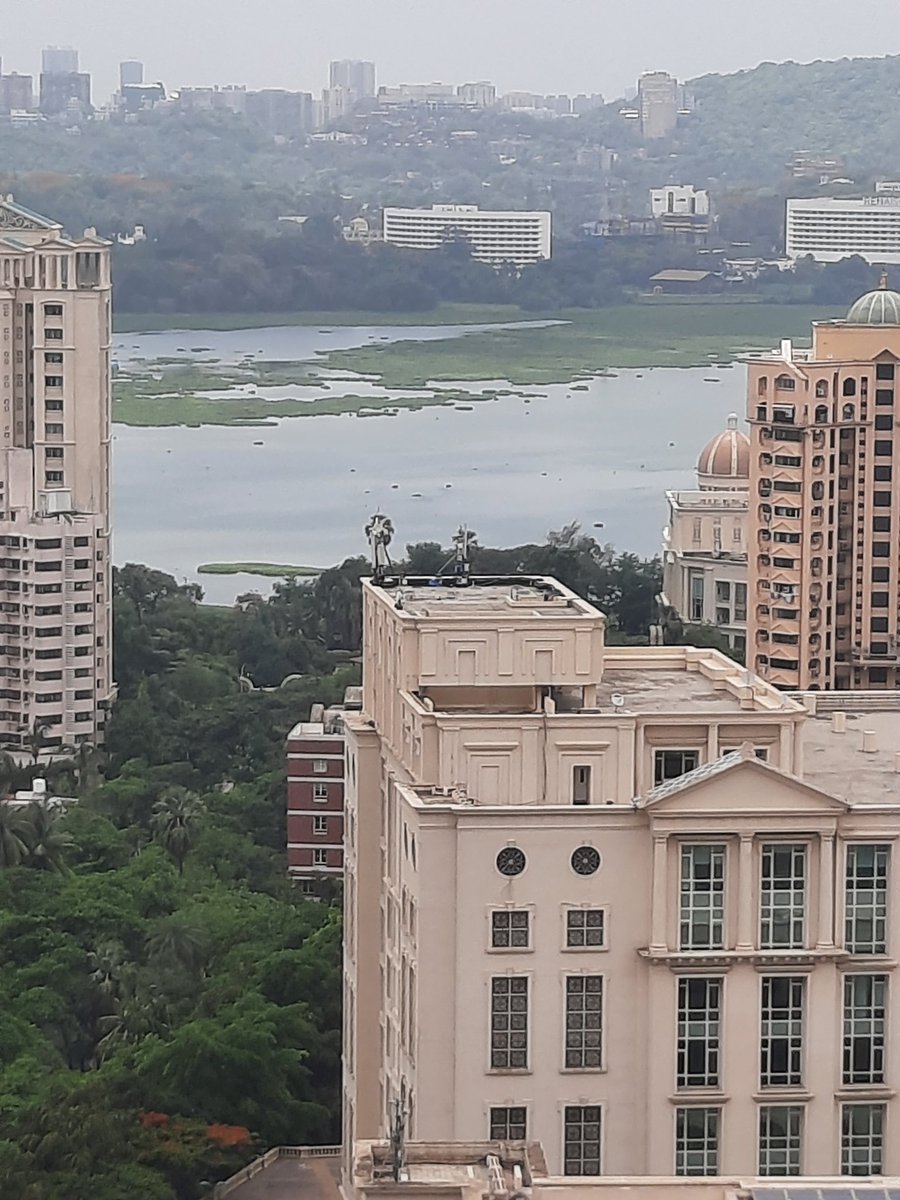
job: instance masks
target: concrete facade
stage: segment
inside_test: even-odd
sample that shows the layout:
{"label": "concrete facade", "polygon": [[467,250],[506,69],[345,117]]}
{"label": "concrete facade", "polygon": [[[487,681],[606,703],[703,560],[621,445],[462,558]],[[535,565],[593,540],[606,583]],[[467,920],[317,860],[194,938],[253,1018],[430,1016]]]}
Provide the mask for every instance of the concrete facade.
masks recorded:
{"label": "concrete facade", "polygon": [[785,341],[777,353],[748,359],[748,416],[751,428],[748,665],[778,687],[792,689],[894,689],[900,682],[898,611],[900,607],[900,489],[900,454],[895,397],[900,349],[900,296],[884,287],[858,300],[844,321],[814,323],[811,351],[799,351]]}
{"label": "concrete facade", "polygon": [[8,197],[0,202],[0,341],[3,355],[0,387],[0,741],[14,748],[37,723],[45,728],[48,746],[102,741],[106,710],[115,691],[111,675],[110,440],[111,399],[110,380],[111,299],[109,245],[88,230],[82,238],[68,239],[57,224],[20,207]]}
{"label": "concrete facade", "polygon": [[393,1104],[405,1108],[409,1138],[425,1141],[540,1140],[551,1173],[568,1175],[877,1174],[900,1171],[900,1140],[890,1137],[900,1077],[900,1025],[885,1022],[900,927],[900,890],[887,888],[900,811],[894,747],[900,743],[900,713],[815,715],[813,695],[804,706],[712,650],[607,647],[602,614],[551,579],[364,581],[364,700],[361,714],[347,716],[345,904],[344,1143],[385,1137]]}
{"label": "concrete facade", "polygon": [[298,723],[290,732],[287,739],[287,854],[290,877],[300,884],[303,890],[314,891],[314,883],[328,877],[340,880],[343,874],[344,798],[344,721],[347,711],[358,711],[361,703],[358,686],[346,689],[344,704],[327,707],[317,703],[312,706],[309,721]]}
{"label": "concrete facade", "polygon": [[468,242],[473,259],[498,266],[508,262],[521,267],[551,257],[551,213],[544,212],[480,210],[476,205],[439,205],[426,209],[385,208],[383,216],[383,233],[385,242],[409,249],[422,250],[435,249],[456,238]]}
{"label": "concrete facade", "polygon": [[900,264],[900,197],[882,193],[872,197],[848,199],[825,197],[809,199],[791,199],[787,200],[785,249],[788,258],[795,259],[810,256],[818,262],[837,262],[849,256],[858,255],[875,264]]}

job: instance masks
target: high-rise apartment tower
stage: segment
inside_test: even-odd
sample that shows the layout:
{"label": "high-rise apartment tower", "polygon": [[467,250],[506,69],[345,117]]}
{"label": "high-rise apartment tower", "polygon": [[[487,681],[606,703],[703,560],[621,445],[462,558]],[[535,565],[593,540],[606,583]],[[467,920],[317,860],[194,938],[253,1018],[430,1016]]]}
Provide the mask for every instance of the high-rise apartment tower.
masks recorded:
{"label": "high-rise apartment tower", "polygon": [[113,694],[111,665],[110,452],[110,248],[90,230],[76,240],[64,236],[61,226],[6,199],[0,200],[0,403],[0,742],[15,748],[36,725],[44,728],[48,746],[102,741],[106,711]]}
{"label": "high-rise apartment tower", "polygon": [[900,438],[896,424],[900,407],[900,294],[888,289],[885,276],[881,287],[857,300],[844,320],[813,323],[811,350],[799,351],[785,340],[778,353],[748,359],[748,414],[751,430],[747,665],[776,686],[787,689],[895,689],[900,683]]}
{"label": "high-rise apartment tower", "polygon": [[333,89],[340,88],[352,93],[354,99],[374,97],[376,93],[376,70],[374,62],[355,60],[338,60],[330,62],[329,87]]}

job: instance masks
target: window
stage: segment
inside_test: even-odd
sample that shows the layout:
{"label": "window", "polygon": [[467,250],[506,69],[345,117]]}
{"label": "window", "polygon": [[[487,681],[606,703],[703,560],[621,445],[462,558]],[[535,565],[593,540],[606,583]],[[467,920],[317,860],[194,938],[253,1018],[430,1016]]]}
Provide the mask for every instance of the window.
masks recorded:
{"label": "window", "polygon": [[676,1176],[705,1176],[718,1174],[718,1152],[720,1113],[718,1108],[692,1108],[676,1109],[676,1139],[675,1172]]}
{"label": "window", "polygon": [[526,1107],[522,1106],[512,1106],[510,1107],[492,1107],[490,1111],[489,1136],[491,1141],[525,1141],[527,1134]]}
{"label": "window", "polygon": [[52,340],[59,341],[63,340],[63,330],[60,328],[45,328],[44,335],[47,340]]}
{"label": "window", "polygon": [[63,361],[63,354],[59,352],[47,352],[44,354],[45,364],[50,365],[62,365]]}
{"label": "window", "polygon": [[323,783],[313,783],[313,799],[316,801],[328,801],[328,785]]}
{"label": "window", "polygon": [[761,1029],[760,1034],[760,1086],[764,1088],[776,1086],[799,1086],[802,1082],[803,1030],[805,978],[776,975],[762,977]]}
{"label": "window", "polygon": [[591,793],[591,769],[590,765],[582,766],[575,765],[572,770],[572,803],[576,805],[590,805]]}
{"label": "window", "polygon": [[499,976],[491,979],[491,1043],[490,1058],[491,1070],[523,1070],[528,1068],[528,980],[526,976]]}
{"label": "window", "polygon": [[759,1145],[758,1176],[797,1176],[801,1174],[801,1154],[803,1111],[800,1106],[766,1106],[759,1109]]}
{"label": "window", "polygon": [[313,853],[313,865],[322,866],[326,866],[328,862],[327,855],[327,849],[323,848],[314,848]]}
{"label": "window", "polygon": [[564,1171],[566,1175],[581,1176],[600,1175],[601,1108],[596,1105],[567,1106],[564,1110]]}
{"label": "window", "polygon": [[63,434],[63,425],[54,423],[45,423],[45,430],[48,436],[61,435]]}
{"label": "window", "polygon": [[45,402],[45,412],[63,412],[63,401],[58,399],[47,399]]}
{"label": "window", "polygon": [[680,921],[680,949],[685,950],[715,949],[724,947],[725,846],[706,844],[681,846]]}
{"label": "window", "polygon": [[48,470],[45,474],[46,483],[49,484],[63,482],[63,471],[56,471]]}
{"label": "window", "polygon": [[888,457],[892,455],[893,449],[893,444],[891,439],[876,439],[874,443],[874,452],[875,456]]}
{"label": "window", "polygon": [[313,833],[323,835],[327,833],[327,817],[325,816],[315,815],[313,819]]}
{"label": "window", "polygon": [[775,383],[776,390],[795,390],[795,383],[794,379],[788,376],[782,375],[776,378]]}
{"label": "window", "polygon": [[699,763],[699,750],[656,750],[654,756],[654,785],[659,785],[671,779],[675,779],[695,769]]}
{"label": "window", "polygon": [[566,914],[566,949],[598,949],[605,948],[605,912],[601,909],[569,909]]}
{"label": "window", "polygon": [[59,375],[45,375],[44,379],[45,387],[50,388],[62,388],[63,384],[63,376]]}
{"label": "window", "polygon": [[44,304],[44,311],[45,317],[54,316],[63,316],[63,307],[61,304],[51,303]]}
{"label": "window", "polygon": [[761,921],[760,948],[803,948],[805,933],[806,845],[788,844],[769,844],[762,847],[760,913]]}
{"label": "window", "polygon": [[571,1070],[601,1069],[603,977],[598,975],[584,976],[566,976],[565,1001],[565,1069]]}
{"label": "window", "polygon": [[692,571],[689,579],[690,597],[690,619],[694,622],[702,622],[704,613],[704,594],[705,584],[703,572]]}
{"label": "window", "polygon": [[876,414],[874,425],[875,429],[884,431],[893,429],[894,421],[893,416],[889,414]]}
{"label": "window", "polygon": [[722,982],[721,978],[705,978],[685,977],[678,979],[677,1059],[677,1088],[682,1089],[696,1087],[719,1087],[719,1049]]}
{"label": "window", "polygon": [[[313,762],[313,769],[314,773],[323,773],[327,772],[327,761],[324,759],[315,759]],[[88,565],[86,561],[84,565]],[[78,566],[78,562],[76,562],[76,566]]]}
{"label": "window", "polygon": [[45,458],[62,459],[64,456],[64,451],[63,447],[49,446],[45,448]]}
{"label": "window", "polygon": [[893,380],[895,376],[895,369],[893,363],[878,363],[876,366],[876,379],[882,381],[889,380]]}
{"label": "window", "polygon": [[530,915],[527,909],[505,909],[493,911],[491,915],[491,949],[528,949],[530,944]]}
{"label": "window", "polygon": [[844,1104],[841,1111],[841,1171],[843,1175],[860,1176],[881,1175],[883,1167],[883,1153],[885,1106],[881,1104]]}
{"label": "window", "polygon": [[887,887],[890,847],[886,845],[850,844],[847,848],[845,887],[845,948],[852,954],[886,954]]}
{"label": "window", "polygon": [[886,976],[881,975],[847,975],[844,980],[843,1051],[843,1084],[880,1084],[884,1083]]}

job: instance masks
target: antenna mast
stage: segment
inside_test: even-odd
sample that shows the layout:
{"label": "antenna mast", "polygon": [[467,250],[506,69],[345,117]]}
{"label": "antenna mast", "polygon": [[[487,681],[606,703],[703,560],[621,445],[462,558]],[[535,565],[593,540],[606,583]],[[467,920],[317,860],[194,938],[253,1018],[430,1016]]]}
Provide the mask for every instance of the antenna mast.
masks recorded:
{"label": "antenna mast", "polygon": [[364,530],[370,544],[374,578],[376,583],[381,583],[388,572],[393,566],[388,550],[395,529],[390,518],[383,513],[376,513],[370,519]]}
{"label": "antenna mast", "polygon": [[454,549],[454,553],[441,569],[442,576],[449,568],[458,586],[464,586],[469,583],[471,566],[469,558],[472,535],[466,526],[460,526],[452,539]]}

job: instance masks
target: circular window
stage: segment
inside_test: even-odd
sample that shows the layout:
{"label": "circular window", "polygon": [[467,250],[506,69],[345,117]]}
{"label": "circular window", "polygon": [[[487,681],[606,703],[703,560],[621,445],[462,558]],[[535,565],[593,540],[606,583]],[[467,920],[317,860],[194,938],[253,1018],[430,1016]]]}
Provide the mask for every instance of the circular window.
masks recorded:
{"label": "circular window", "polygon": [[585,845],[576,848],[571,857],[571,865],[574,871],[581,875],[590,875],[596,872],[601,864],[601,855],[594,847]]}
{"label": "circular window", "polygon": [[526,864],[526,857],[523,851],[516,847],[508,846],[499,852],[496,859],[496,865],[501,874],[508,876],[515,876],[524,871]]}

